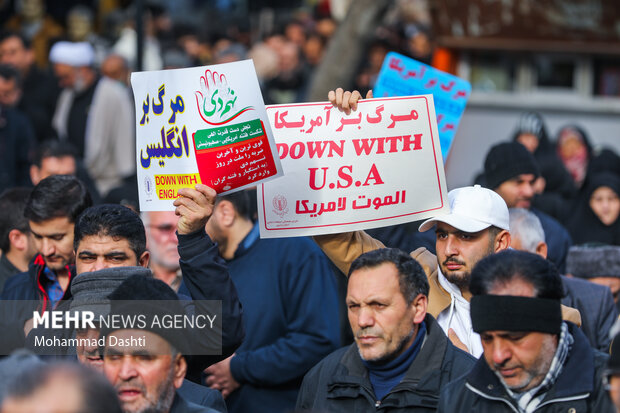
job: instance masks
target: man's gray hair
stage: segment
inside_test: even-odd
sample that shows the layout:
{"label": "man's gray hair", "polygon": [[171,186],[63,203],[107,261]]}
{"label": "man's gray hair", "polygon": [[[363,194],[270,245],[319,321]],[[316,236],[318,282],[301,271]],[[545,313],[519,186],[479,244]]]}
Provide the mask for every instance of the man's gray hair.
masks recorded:
{"label": "man's gray hair", "polygon": [[529,252],[536,253],[536,248],[540,242],[545,242],[545,234],[539,218],[533,213],[526,209],[520,208],[509,208],[510,224],[510,230],[512,237],[517,238],[520,240],[522,248]]}

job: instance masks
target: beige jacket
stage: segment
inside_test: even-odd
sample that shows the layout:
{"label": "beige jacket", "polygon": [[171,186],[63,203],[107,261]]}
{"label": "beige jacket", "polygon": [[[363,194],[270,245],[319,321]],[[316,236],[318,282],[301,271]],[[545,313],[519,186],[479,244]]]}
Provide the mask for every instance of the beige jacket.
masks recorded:
{"label": "beige jacket", "polygon": [[[357,257],[366,252],[385,247],[383,243],[373,238],[364,231],[351,232],[317,236],[313,237],[315,241],[335,265],[347,276],[351,264]],[[421,265],[427,276],[429,284],[428,307],[426,311],[435,318],[444,310],[450,306],[451,302],[450,294],[441,286],[438,279],[437,262],[436,256],[424,248],[419,248],[409,254]],[[579,310],[562,305],[562,313],[564,321],[569,321],[581,327],[581,318]],[[463,296],[469,301],[472,295],[467,293]]]}

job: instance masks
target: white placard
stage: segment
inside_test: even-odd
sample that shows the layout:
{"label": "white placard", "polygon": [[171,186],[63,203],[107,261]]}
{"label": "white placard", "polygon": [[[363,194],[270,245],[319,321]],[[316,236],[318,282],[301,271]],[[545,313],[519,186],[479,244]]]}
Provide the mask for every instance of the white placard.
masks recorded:
{"label": "white placard", "polygon": [[131,79],[136,104],[136,140],[137,172],[140,206],[142,211],[161,211],[174,210],[173,202],[176,198],[178,189],[202,183],[213,188],[219,193],[232,192],[281,175],[282,171],[252,60],[246,60],[221,65],[171,70],[133,73]]}
{"label": "white placard", "polygon": [[284,176],[260,185],[258,191],[259,222],[261,237],[266,238],[326,234],[392,225],[427,218],[449,211],[444,170],[432,95],[361,100],[357,110],[347,115],[326,102],[303,104],[269,106],[267,110],[284,172]]}

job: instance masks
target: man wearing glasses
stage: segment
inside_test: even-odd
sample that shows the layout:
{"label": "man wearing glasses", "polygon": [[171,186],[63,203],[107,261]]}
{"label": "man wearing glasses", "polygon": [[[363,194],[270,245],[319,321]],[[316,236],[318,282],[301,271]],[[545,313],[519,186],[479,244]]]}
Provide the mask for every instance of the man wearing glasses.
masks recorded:
{"label": "man wearing glasses", "polygon": [[172,211],[146,211],[141,213],[141,217],[145,226],[147,241],[147,248],[150,253],[150,262],[149,266],[156,278],[162,280],[174,290],[178,292],[182,279],[179,262],[178,241],[176,234],[177,224],[179,217]]}

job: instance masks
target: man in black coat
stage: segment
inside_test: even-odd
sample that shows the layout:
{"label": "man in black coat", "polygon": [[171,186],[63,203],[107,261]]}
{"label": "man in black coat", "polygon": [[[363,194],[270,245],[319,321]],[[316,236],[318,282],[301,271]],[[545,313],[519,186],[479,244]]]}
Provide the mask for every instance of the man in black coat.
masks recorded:
{"label": "man in black coat", "polygon": [[[203,369],[230,356],[240,346],[245,334],[242,321],[242,311],[236,289],[229,275],[226,264],[219,256],[217,247],[207,236],[204,229],[206,221],[210,218],[215,200],[215,191],[204,185],[197,185],[196,188],[181,188],[178,193],[183,197],[174,201],[179,208],[179,219],[177,233],[179,240],[180,266],[184,276],[178,296],[187,301],[193,301],[197,309],[201,309],[210,300],[221,301],[221,315],[215,324],[221,331],[221,339],[209,334],[200,337],[202,346],[208,349],[214,348],[222,351],[196,353],[188,367],[188,378],[198,382]],[[71,236],[75,253],[75,276],[71,281],[65,299],[72,308],[84,299],[79,299],[77,304],[73,301],[73,293],[88,290],[89,299],[105,297],[103,286],[117,286],[127,275],[112,277],[109,272],[99,273],[104,269],[135,266],[148,267],[150,253],[146,249],[146,237],[143,224],[138,214],[124,206],[105,204],[88,208],[82,212],[76,221]],[[91,349],[78,349],[78,357],[81,362],[99,368],[102,362],[96,347]],[[97,292],[81,275],[89,272],[91,278],[101,277],[98,284],[103,290]],[[38,332],[34,329],[26,341],[27,346],[38,352],[33,343]],[[99,333],[85,329],[77,332],[77,337]],[[69,338],[74,330],[54,332]],[[68,349],[53,349],[53,354],[66,354]]]}
{"label": "man in black coat", "polygon": [[190,335],[187,329],[163,326],[160,321],[168,317],[173,317],[186,313],[176,293],[165,283],[150,276],[134,274],[121,283],[108,297],[111,301],[110,306],[110,316],[143,316],[144,324],[127,325],[111,323],[109,327],[103,327],[100,338],[105,342],[103,372],[116,390],[124,413],[154,411],[164,413],[220,413],[212,408],[197,405],[188,401],[177,390],[182,386],[187,369],[187,361],[184,355],[192,346]]}
{"label": "man in black coat", "polygon": [[426,312],[429,286],[422,268],[412,257],[397,249],[378,249],[361,255],[353,262],[349,273],[346,299],[349,319],[356,343],[333,353],[323,360],[305,376],[297,401],[297,408],[306,411],[327,411],[374,412],[381,406],[391,412],[418,411],[435,412],[440,390],[449,382],[469,371],[476,359],[452,345],[434,318]]}
{"label": "man in black coat", "polygon": [[25,338],[32,326],[33,311],[46,311],[54,308],[63,300],[69,299],[71,295],[69,285],[75,273],[73,243],[74,224],[80,213],[92,204],[91,198],[84,184],[75,177],[67,175],[53,175],[41,181],[30,194],[24,212],[32,234],[37,253],[26,272],[13,275],[6,282],[0,298],[0,328],[4,333],[0,338],[0,349],[3,354],[9,354],[11,350],[23,346]]}
{"label": "man in black coat", "polygon": [[[618,314],[611,291],[607,286],[601,285],[582,279],[562,275],[563,294],[562,304],[579,310],[582,322],[581,329],[588,339],[593,348],[607,353],[610,345],[609,333],[614,323],[618,318]],[[510,215],[511,247],[515,249],[535,253],[546,259],[547,255],[547,245],[545,241],[545,234],[539,219],[530,211],[520,208],[512,208],[508,211]],[[567,269],[571,268],[571,253],[569,252],[567,263]]]}
{"label": "man in black coat", "polygon": [[480,261],[472,272],[470,290],[472,294],[471,311],[473,329],[480,334],[484,352],[470,373],[449,384],[442,392],[438,412],[474,411],[480,413],[491,412],[612,412],[613,406],[603,386],[602,377],[607,355],[591,348],[586,338],[575,325],[562,321],[561,311],[562,281],[555,267],[538,255],[522,251],[508,250],[487,257]]}

